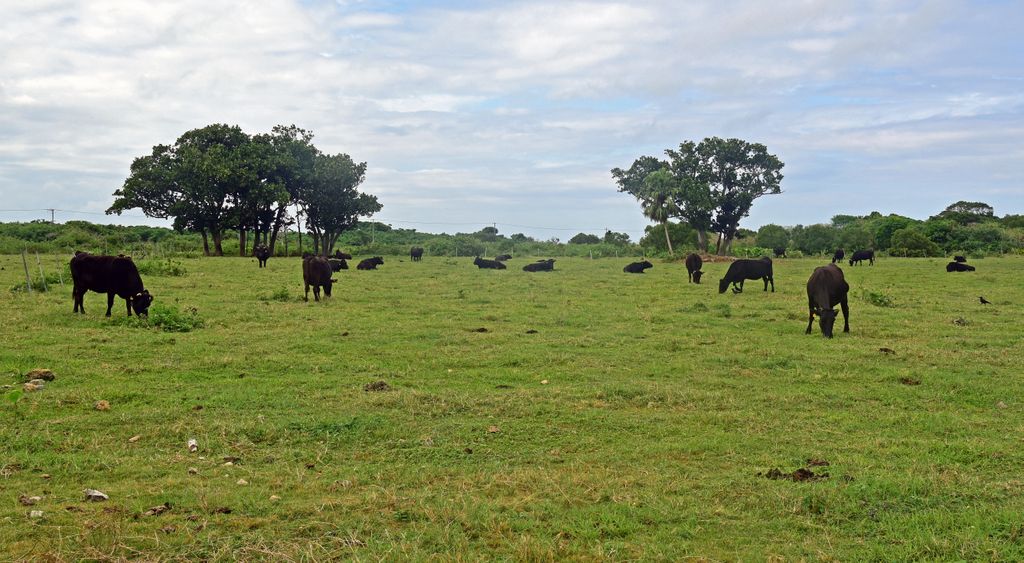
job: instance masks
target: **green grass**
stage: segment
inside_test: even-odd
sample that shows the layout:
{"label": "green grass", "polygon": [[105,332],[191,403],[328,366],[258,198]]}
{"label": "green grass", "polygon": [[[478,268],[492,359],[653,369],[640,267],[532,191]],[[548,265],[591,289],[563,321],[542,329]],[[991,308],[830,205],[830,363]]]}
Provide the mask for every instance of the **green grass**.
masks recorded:
{"label": "green grass", "polygon": [[[182,259],[182,276],[148,276],[145,283],[172,324],[196,321],[189,332],[170,332],[152,323],[125,322],[121,299],[104,319],[105,296],[89,293],[85,315],[73,315],[69,286],[42,294],[0,291],[0,384],[20,385],[20,374],[42,366],[58,376],[42,390],[0,402],[0,550],[12,559],[208,559],[212,560],[451,559],[469,560],[658,559],[1021,560],[1024,556],[1024,455],[1021,449],[1024,258],[987,258],[975,273],[945,273],[942,259],[882,259],[874,266],[844,267],[850,286],[851,332],[829,340],[807,334],[805,282],[818,259],[776,260],[776,293],[763,293],[754,281],[739,295],[716,293],[724,264],[705,264],[705,284],[688,285],[684,266],[659,262],[643,276],[620,272],[627,260],[558,259],[554,273],[522,273],[526,259],[512,260],[508,271],[479,271],[466,259],[425,259],[417,264],[390,256],[378,272],[339,271],[332,300],[303,303],[300,260],[275,258],[261,271],[250,258]],[[827,479],[808,482],[767,479],[764,473],[805,468],[809,458],[828,460]],[[18,284],[20,256],[0,256],[0,289]],[[85,487],[111,495],[105,504],[83,501]],[[385,380],[392,389],[367,393],[364,384]],[[19,505],[21,494],[44,497],[35,507]],[[167,501],[172,509],[156,517],[142,513]],[[110,411],[95,410],[98,400],[110,401]]]}

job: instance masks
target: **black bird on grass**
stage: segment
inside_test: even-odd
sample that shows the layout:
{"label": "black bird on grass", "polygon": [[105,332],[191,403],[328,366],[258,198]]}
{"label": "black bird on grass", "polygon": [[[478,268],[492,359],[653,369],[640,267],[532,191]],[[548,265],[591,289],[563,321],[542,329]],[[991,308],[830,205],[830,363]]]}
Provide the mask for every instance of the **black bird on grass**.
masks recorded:
{"label": "black bird on grass", "polygon": [[983,304],[991,304],[991,302],[987,300],[982,296],[979,296],[980,303]]}

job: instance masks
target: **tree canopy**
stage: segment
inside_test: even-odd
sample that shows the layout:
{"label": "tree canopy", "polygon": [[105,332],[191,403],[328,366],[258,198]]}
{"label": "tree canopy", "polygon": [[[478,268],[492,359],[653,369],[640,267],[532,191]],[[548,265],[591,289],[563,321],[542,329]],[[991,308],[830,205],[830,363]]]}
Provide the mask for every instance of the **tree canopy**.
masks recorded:
{"label": "tree canopy", "polygon": [[146,216],[172,219],[175,230],[201,232],[206,253],[211,254],[208,239],[212,238],[216,255],[223,255],[222,241],[225,230],[238,231],[240,254],[247,253],[247,233],[255,233],[254,247],[257,242],[268,243],[272,250],[280,230],[292,222],[288,214],[289,205],[296,205],[307,217],[318,251],[329,252],[340,233],[354,225],[358,217],[371,215],[382,208],[375,197],[356,191],[365,177],[366,163],[357,164],[347,155],[325,155],[312,144],[313,134],[295,126],[275,126],[271,133],[249,136],[237,126],[215,124],[186,132],[172,145],[156,145],[150,154],[135,159],[122,188],[114,192],[115,200],[106,213],[119,214],[128,209],[140,208]]}
{"label": "tree canopy", "polygon": [[747,216],[754,201],[761,196],[781,193],[782,163],[776,156],[768,153],[764,145],[741,140],[709,137],[699,143],[684,141],[678,148],[665,150],[667,161],[648,156],[637,158],[628,170],[616,168],[610,172],[621,190],[639,199],[647,217],[660,222],[663,216],[683,219],[697,231],[699,250],[708,251],[708,232],[718,233],[717,253],[727,255],[738,232],[740,221]]}

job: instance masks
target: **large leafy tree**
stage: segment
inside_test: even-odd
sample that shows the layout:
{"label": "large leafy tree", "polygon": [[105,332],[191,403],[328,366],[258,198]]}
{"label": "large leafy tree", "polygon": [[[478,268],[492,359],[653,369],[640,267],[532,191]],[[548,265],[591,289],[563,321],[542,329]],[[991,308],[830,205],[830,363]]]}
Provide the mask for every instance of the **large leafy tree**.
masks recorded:
{"label": "large leafy tree", "polygon": [[215,124],[186,132],[171,146],[157,145],[150,155],[135,159],[131,167],[131,174],[120,190],[114,191],[115,201],[106,213],[119,214],[128,209],[139,208],[148,216],[162,218],[173,218],[175,228],[193,230],[202,233],[205,251],[210,254],[208,237],[213,239],[215,254],[223,255],[222,241],[225,230],[237,225],[238,219],[234,205],[260,181],[249,154],[249,137],[239,127],[222,124]]}
{"label": "large leafy tree", "polygon": [[[754,200],[764,195],[781,193],[782,163],[777,157],[768,153],[766,146],[741,140],[710,137],[698,144],[691,141],[682,142],[678,148],[665,150],[668,160],[663,161],[649,156],[639,157],[628,170],[613,169],[612,174],[622,191],[634,195],[646,209],[656,206],[660,196],[667,195],[665,202],[672,216],[684,219],[696,230],[699,250],[708,251],[708,232],[717,232],[719,236],[716,250],[720,254],[728,254],[739,229],[739,221],[748,215]],[[671,175],[671,181],[666,181],[665,170]]]}
{"label": "large leafy tree", "polygon": [[367,217],[380,210],[382,206],[373,195],[358,192],[357,187],[365,180],[366,163],[356,163],[346,154],[329,155],[319,154],[314,158],[312,179],[308,186],[304,187],[296,196],[297,201],[307,219],[307,224],[314,239],[314,248],[317,253],[330,254],[340,234],[356,225],[359,217]]}
{"label": "large leafy tree", "polygon": [[262,134],[254,137],[254,143],[260,146],[262,159],[261,165],[264,181],[258,195],[253,202],[256,221],[255,227],[258,241],[268,245],[272,253],[281,230],[294,222],[288,213],[289,204],[297,200],[297,195],[308,189],[313,179],[314,160],[319,151],[312,145],[313,133],[293,125],[287,126],[274,126],[270,134]]}

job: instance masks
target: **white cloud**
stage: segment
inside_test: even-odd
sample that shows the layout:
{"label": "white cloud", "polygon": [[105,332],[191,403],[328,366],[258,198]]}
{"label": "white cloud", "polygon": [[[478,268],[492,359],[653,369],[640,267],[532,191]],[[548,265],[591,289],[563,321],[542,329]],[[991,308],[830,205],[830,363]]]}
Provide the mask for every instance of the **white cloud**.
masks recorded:
{"label": "white cloud", "polygon": [[[891,177],[869,177],[893,193],[928,174],[926,157],[959,163],[961,171],[946,169],[942,181],[958,187],[983,165],[993,194],[1014,193],[1021,158],[1007,132],[1024,128],[1017,82],[1022,70],[1011,49],[1024,16],[1011,6],[980,6],[952,0],[924,4],[898,1],[800,0],[710,2],[513,2],[382,9],[376,2],[306,2],[275,0],[253,7],[249,3],[74,1],[7,5],[0,30],[0,190],[17,198],[18,206],[52,207],[52,193],[84,208],[109,197],[123,179],[132,159],[192,128],[216,122],[236,123],[253,133],[287,122],[314,130],[318,147],[369,162],[366,190],[380,194],[387,216],[455,219],[478,204],[524,223],[554,224],[575,216],[553,206],[575,196],[574,214],[603,213],[597,222],[613,224],[614,201],[638,228],[644,224],[630,198],[616,198],[608,170],[688,140],[719,134],[764,142],[787,161],[786,194],[815,193],[824,174],[833,188],[864,183],[866,171],[887,169]],[[785,224],[786,204],[763,202]],[[813,196],[801,213],[831,214],[835,209],[815,210]],[[814,163],[823,157],[836,164],[830,171]]]}

